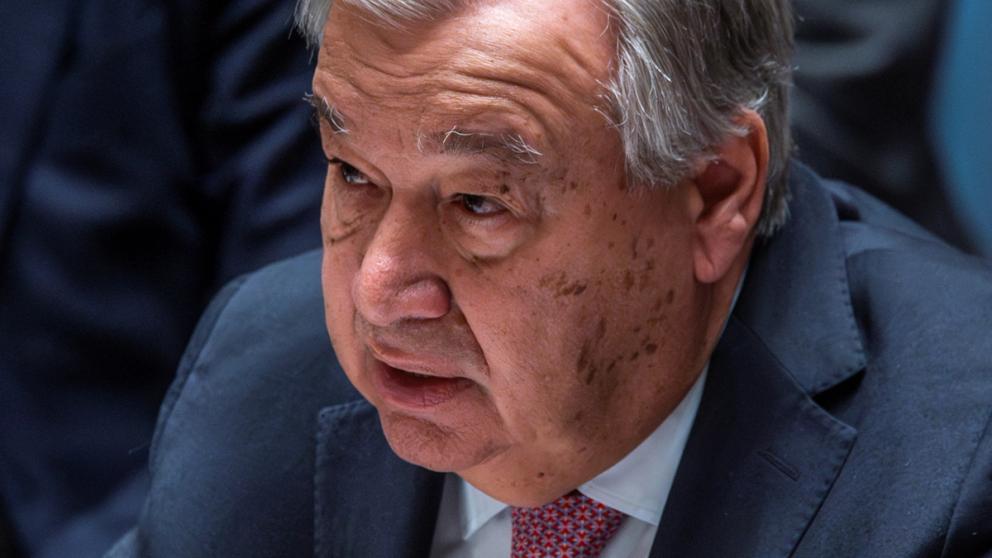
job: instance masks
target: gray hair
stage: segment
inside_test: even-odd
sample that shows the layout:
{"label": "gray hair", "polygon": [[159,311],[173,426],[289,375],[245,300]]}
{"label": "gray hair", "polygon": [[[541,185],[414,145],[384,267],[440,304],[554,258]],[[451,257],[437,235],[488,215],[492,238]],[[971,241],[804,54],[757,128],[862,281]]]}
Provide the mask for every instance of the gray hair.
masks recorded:
{"label": "gray hair", "polygon": [[[768,185],[757,233],[770,236],[787,218],[787,167],[792,148],[788,122],[788,90],[791,80],[793,21],[789,0],[600,0],[620,24],[614,76],[606,86],[612,119],[621,134],[629,180],[645,184],[674,184],[689,174],[694,164],[729,134],[745,135],[736,120],[742,110],[753,109],[763,117],[768,133],[770,156]],[[405,21],[421,21],[441,17],[471,0],[337,0],[365,11],[375,20],[398,27]],[[311,45],[319,45],[333,0],[297,0],[296,24]]]}

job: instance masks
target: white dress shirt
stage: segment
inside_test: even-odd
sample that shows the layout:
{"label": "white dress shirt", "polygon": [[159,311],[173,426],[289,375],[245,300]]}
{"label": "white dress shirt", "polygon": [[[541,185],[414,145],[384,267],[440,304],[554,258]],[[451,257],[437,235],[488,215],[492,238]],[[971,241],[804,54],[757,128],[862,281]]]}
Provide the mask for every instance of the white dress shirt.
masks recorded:
{"label": "white dress shirt", "polygon": [[[606,545],[600,558],[647,558],[700,402],[708,370],[704,371],[676,408],[654,432],[622,460],[593,479],[579,487],[580,492],[627,515],[618,531]],[[509,506],[488,496],[454,474],[446,477],[430,558],[509,558],[511,549],[511,511]]]}

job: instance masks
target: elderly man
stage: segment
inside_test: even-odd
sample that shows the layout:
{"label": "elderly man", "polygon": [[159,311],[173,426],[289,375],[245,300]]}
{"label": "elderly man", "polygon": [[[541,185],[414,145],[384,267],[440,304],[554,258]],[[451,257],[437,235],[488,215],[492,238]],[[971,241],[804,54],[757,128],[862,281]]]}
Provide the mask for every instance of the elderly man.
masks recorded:
{"label": "elderly man", "polygon": [[300,4],[300,25],[321,47],[311,95],[328,164],[322,215],[324,249],[249,276],[228,287],[204,317],[161,413],[151,456],[152,488],[140,523],[109,556],[177,557],[226,556],[412,557],[977,556],[992,548],[992,436],[987,432],[992,398],[992,278],[984,264],[955,253],[857,189],[823,181],[790,159],[785,108],[792,20],[787,0],[679,0],[343,0]]}

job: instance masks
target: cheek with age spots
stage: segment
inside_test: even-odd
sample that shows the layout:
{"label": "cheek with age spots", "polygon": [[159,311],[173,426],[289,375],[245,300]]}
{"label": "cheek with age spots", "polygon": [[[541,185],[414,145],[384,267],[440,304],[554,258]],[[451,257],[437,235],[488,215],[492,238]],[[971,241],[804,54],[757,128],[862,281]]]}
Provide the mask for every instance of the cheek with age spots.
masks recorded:
{"label": "cheek with age spots", "polygon": [[663,345],[666,337],[664,329],[670,326],[669,314],[676,298],[676,291],[670,287],[664,295],[658,293],[643,320],[633,327],[631,331],[632,337],[638,340],[636,349],[630,354],[628,360],[636,362],[642,355],[649,357],[657,353]]}
{"label": "cheek with age spots", "polygon": [[588,290],[589,282],[585,280],[572,280],[565,271],[559,271],[542,276],[539,280],[538,285],[540,289],[550,292],[555,298],[580,296]]}

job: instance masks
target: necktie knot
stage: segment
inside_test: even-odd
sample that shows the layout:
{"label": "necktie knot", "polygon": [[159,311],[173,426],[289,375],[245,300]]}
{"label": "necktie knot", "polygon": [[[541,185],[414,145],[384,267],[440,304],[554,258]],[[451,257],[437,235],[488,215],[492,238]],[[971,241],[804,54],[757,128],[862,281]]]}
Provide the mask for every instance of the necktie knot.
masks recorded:
{"label": "necktie knot", "polygon": [[512,558],[595,558],[599,556],[608,541],[618,530],[624,514],[575,491],[541,507],[535,508],[512,508]]}

